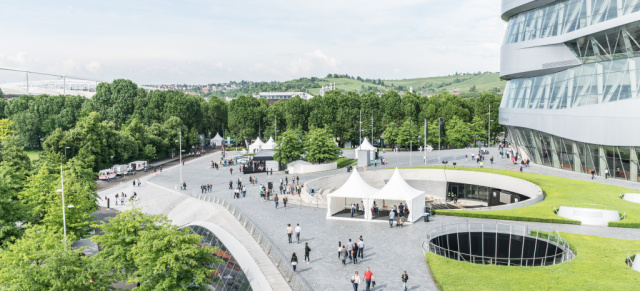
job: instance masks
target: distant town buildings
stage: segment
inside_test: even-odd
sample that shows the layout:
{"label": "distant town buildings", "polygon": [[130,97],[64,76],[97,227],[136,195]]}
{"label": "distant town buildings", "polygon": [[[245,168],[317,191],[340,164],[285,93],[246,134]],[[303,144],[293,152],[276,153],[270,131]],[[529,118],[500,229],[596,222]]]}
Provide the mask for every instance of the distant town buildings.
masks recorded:
{"label": "distant town buildings", "polygon": [[314,96],[304,92],[262,92],[258,94],[254,94],[253,97],[257,98],[261,98],[265,99],[269,101],[269,103],[274,103],[280,100],[290,100],[288,99],[295,97],[293,96],[298,96],[302,98],[303,99],[308,100],[314,97]]}
{"label": "distant town buildings", "polygon": [[336,89],[335,82],[334,83],[330,83],[327,85],[322,86],[319,94],[321,95],[319,96],[324,96],[325,92],[329,91],[334,90]]}

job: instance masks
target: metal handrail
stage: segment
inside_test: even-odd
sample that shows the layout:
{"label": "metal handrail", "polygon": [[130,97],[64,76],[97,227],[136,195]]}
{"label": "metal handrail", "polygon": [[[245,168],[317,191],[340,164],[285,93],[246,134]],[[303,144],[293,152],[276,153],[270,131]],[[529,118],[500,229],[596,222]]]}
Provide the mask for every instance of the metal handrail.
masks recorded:
{"label": "metal handrail", "polygon": [[634,263],[631,257],[632,257],[632,254],[635,254],[634,259],[637,260],[637,255],[640,254],[640,249],[635,249],[637,250],[633,250],[627,253],[627,257],[626,262],[629,267],[632,267],[633,263]]}
{"label": "metal handrail", "polygon": [[[528,266],[529,261],[541,260],[544,266],[550,258],[555,265],[559,255],[561,263],[572,259],[575,255],[571,249],[569,243],[561,237],[557,231],[553,232],[547,232],[547,238],[540,237],[541,232],[537,230],[530,230],[528,226],[511,225],[500,223],[490,224],[488,228],[486,223],[469,223],[468,221],[465,223],[444,224],[431,228],[427,233],[427,241],[424,241],[422,245],[423,251],[430,252],[443,256],[452,257],[466,261],[465,256],[472,262],[479,260],[484,263],[489,260],[490,264],[495,264],[501,261],[506,261],[506,265],[519,265],[511,263],[512,258],[502,258],[486,256],[484,254],[480,255],[461,252],[452,248],[447,248],[439,246],[431,241],[435,238],[455,233],[459,234],[464,233],[479,232],[500,233],[533,238],[537,240],[543,240],[549,243],[553,243],[563,252],[551,254],[545,254],[545,256],[538,256],[531,258],[523,258],[524,251],[521,255],[520,261],[526,260]],[[503,230],[508,226],[508,231]],[[535,232],[535,236],[531,235]]]}
{"label": "metal handrail", "polygon": [[[580,205],[597,206],[604,207],[603,211],[604,210],[617,210],[619,213],[620,220],[623,220],[627,216],[625,211],[622,209],[606,205],[590,203],[560,203],[562,204],[558,204],[554,205],[554,209],[553,210],[554,214],[557,214],[559,210],[560,206],[567,206],[576,207],[576,205]],[[596,209],[600,209],[602,208],[586,207],[582,207],[585,208]]]}
{"label": "metal handrail", "polygon": [[265,233],[261,228],[248,217],[244,215],[235,207],[221,197],[214,197],[195,194],[190,196],[204,201],[216,203],[227,209],[232,215],[249,233],[265,252],[269,258],[280,272],[293,290],[313,290],[310,284],[298,273],[294,272],[288,263],[289,260],[269,237]]}

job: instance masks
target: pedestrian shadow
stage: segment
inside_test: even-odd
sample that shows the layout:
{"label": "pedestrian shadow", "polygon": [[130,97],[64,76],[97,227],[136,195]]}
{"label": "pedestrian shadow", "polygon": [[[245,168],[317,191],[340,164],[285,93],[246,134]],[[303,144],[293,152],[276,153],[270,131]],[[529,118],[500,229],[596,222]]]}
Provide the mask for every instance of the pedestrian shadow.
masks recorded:
{"label": "pedestrian shadow", "polygon": [[320,259],[322,258],[316,258],[316,259],[309,261],[312,263],[318,261],[322,260]]}
{"label": "pedestrian shadow", "polygon": [[383,289],[384,291],[384,289],[387,285],[387,283],[383,284],[380,285],[376,284],[375,289],[377,290],[379,289]]}
{"label": "pedestrian shadow", "polygon": [[420,286],[413,286],[410,288],[407,289],[409,290],[415,290],[420,288]]}
{"label": "pedestrian shadow", "polygon": [[308,267],[306,268],[297,270],[296,273],[302,273],[312,269],[312,267]]}

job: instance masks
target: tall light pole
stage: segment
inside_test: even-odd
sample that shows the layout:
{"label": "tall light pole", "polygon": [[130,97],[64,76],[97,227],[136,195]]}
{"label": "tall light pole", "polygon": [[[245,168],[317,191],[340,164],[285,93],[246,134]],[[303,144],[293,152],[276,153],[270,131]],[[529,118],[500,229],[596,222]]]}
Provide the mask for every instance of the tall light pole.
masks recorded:
{"label": "tall light pole", "polygon": [[71,148],[69,147],[65,147],[64,155],[65,159],[65,163],[67,159],[67,154],[66,153],[67,149]]}
{"label": "tall light pole", "polygon": [[362,113],[360,109],[360,113],[359,130],[359,146],[361,149],[362,139]]}
{"label": "tall light pole", "polygon": [[[65,205],[64,195],[64,191],[63,172],[63,165],[61,162],[61,189],[55,191],[62,194],[62,204],[63,224],[63,230],[65,242],[65,246],[67,243],[66,224],[66,215],[65,208],[67,208]],[[68,208],[74,208],[74,206],[69,204]]]}
{"label": "tall light pole", "polygon": [[491,107],[489,103],[488,123],[488,130],[487,145],[487,149],[490,145],[490,127],[491,117],[490,113],[491,113],[490,109]]}
{"label": "tall light pole", "polygon": [[371,140],[372,144],[374,142],[373,137],[374,122],[373,119],[373,109],[371,112]]}
{"label": "tall light pole", "polygon": [[410,166],[412,166],[412,120],[410,120]]}
{"label": "tall light pole", "polygon": [[183,181],[182,172],[182,157],[181,152],[182,154],[181,141],[181,127],[179,127],[179,140],[175,142],[179,142],[179,164],[180,178],[179,185],[182,185]]}

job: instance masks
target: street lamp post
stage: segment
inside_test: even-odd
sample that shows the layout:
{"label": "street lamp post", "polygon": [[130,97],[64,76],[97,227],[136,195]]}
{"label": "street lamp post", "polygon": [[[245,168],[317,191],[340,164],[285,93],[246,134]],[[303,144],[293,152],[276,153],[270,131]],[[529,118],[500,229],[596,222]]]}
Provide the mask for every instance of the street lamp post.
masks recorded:
{"label": "street lamp post", "polygon": [[[63,166],[61,162],[61,189],[55,191],[61,193],[62,197],[62,204],[63,224],[63,231],[65,242],[65,246],[67,243],[66,224],[66,215],[65,208],[67,208],[65,205],[64,195],[64,191],[63,172]],[[69,204],[68,208],[74,208],[74,206]]]}
{"label": "street lamp post", "polygon": [[65,159],[65,163],[67,159],[67,154],[66,153],[67,149],[71,148],[69,147],[65,147],[64,153]]}
{"label": "street lamp post", "polygon": [[181,139],[181,129],[179,126],[179,159],[180,179],[180,183],[178,184],[182,184],[183,183],[182,168],[182,156]]}

